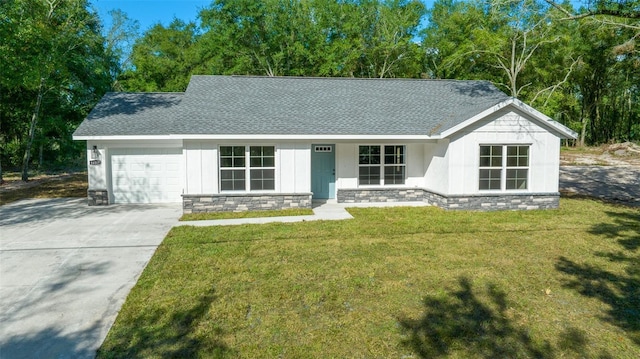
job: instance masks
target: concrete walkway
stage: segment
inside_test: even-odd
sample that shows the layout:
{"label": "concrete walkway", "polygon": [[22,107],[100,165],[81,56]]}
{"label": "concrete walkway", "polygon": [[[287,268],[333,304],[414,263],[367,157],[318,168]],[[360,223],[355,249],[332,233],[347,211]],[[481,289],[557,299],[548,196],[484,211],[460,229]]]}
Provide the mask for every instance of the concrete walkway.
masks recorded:
{"label": "concrete walkway", "polygon": [[421,202],[398,202],[376,203],[339,203],[330,200],[325,202],[313,202],[313,215],[294,216],[272,217],[246,218],[213,220],[187,221],[181,221],[174,226],[217,226],[232,225],[253,224],[298,222],[324,220],[342,220],[354,218],[346,210],[346,208],[353,207],[386,207],[409,206],[428,206],[428,204]]}

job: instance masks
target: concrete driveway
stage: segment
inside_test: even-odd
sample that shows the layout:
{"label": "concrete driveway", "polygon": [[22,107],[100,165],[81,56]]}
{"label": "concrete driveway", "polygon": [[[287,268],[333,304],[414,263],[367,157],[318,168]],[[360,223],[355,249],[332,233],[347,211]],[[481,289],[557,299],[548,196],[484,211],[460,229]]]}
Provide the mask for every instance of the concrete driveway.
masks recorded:
{"label": "concrete driveway", "polygon": [[629,166],[561,166],[559,185],[561,191],[592,197],[636,207],[640,207],[640,168]]}
{"label": "concrete driveway", "polygon": [[127,295],[169,229],[176,224],[181,212],[180,205],[137,205],[97,207],[87,207],[85,199],[49,199],[23,201],[0,207],[0,358],[93,358],[113,323]]}

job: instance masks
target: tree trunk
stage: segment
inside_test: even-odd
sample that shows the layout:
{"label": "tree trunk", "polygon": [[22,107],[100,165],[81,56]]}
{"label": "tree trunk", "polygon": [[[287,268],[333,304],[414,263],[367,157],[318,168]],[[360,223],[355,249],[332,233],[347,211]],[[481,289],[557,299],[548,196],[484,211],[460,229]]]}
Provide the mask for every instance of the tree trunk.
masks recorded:
{"label": "tree trunk", "polygon": [[42,77],[39,85],[37,98],[36,105],[33,112],[30,125],[29,136],[28,140],[27,145],[23,159],[22,174],[22,181],[28,181],[28,172],[29,164],[31,157],[31,149],[35,135],[36,126],[44,92],[44,84],[46,78]]}
{"label": "tree trunk", "polygon": [[588,121],[586,117],[583,117],[582,120],[582,127],[579,139],[579,146],[584,148],[585,144],[586,130]]}
{"label": "tree trunk", "polygon": [[1,162],[1,151],[0,154],[0,185],[4,183],[3,176],[3,174]]}

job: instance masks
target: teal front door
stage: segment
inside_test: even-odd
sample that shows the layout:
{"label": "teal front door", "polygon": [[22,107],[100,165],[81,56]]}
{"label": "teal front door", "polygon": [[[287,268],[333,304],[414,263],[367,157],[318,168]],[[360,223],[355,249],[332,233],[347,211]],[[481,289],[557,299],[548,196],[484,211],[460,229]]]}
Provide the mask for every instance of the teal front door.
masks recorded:
{"label": "teal front door", "polygon": [[313,194],[313,199],[331,199],[335,198],[335,145],[325,144],[313,144],[311,150],[311,187]]}

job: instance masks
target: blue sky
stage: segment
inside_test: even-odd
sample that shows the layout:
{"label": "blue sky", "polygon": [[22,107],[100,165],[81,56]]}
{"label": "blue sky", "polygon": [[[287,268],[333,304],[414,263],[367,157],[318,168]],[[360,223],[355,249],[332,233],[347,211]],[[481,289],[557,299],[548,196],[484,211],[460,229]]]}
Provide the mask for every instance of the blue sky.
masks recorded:
{"label": "blue sky", "polygon": [[[212,0],[91,0],[91,3],[96,10],[106,29],[110,27],[110,19],[108,12],[114,9],[119,9],[125,12],[130,19],[137,20],[140,25],[140,31],[143,32],[147,30],[155,24],[160,23],[166,26],[172,21],[174,17],[186,21],[194,21],[202,8],[207,7],[212,3]],[[433,4],[434,0],[424,0],[423,2],[429,7]]]}
{"label": "blue sky", "polygon": [[91,0],[92,5],[98,13],[106,28],[110,27],[110,19],[108,12],[114,9],[119,9],[125,12],[130,18],[139,22],[141,32],[145,31],[157,23],[168,25],[174,17],[186,21],[195,20],[200,10],[205,7],[211,4],[212,0],[106,0]]}
{"label": "blue sky", "polygon": [[[139,22],[141,33],[147,30],[156,23],[160,23],[164,25],[168,25],[174,17],[186,21],[192,21],[196,20],[197,15],[202,8],[207,7],[211,4],[212,0],[91,0],[91,4],[95,8],[104,24],[105,28],[108,29],[110,25],[110,19],[108,12],[114,9],[119,9],[125,12],[130,18]],[[423,0],[427,7],[431,7],[435,0]],[[571,0],[571,1],[577,7],[581,0]]]}

